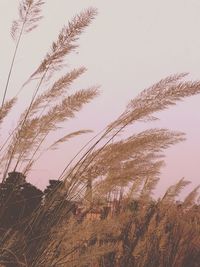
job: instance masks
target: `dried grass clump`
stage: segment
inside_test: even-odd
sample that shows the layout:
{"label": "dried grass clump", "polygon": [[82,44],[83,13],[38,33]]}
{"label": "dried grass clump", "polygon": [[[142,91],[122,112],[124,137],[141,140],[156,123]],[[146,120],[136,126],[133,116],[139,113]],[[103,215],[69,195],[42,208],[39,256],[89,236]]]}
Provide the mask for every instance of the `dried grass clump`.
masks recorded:
{"label": "dried grass clump", "polygon": [[[185,73],[167,77],[144,91],[130,101],[123,113],[100,133],[93,137],[74,157],[65,167],[57,180],[50,180],[50,185],[39,195],[42,199],[28,216],[21,216],[17,223],[12,223],[8,226],[2,223],[9,205],[16,195],[22,203],[13,203],[25,207],[28,196],[22,200],[20,193],[23,186],[22,180],[18,185],[17,181],[8,183],[7,175],[23,173],[22,177],[29,173],[40,156],[48,150],[56,148],[75,137],[91,132],[91,130],[82,129],[65,134],[49,145],[47,141],[50,134],[58,130],[88,103],[99,95],[98,85],[70,93],[73,82],[86,72],[85,67],[76,68],[59,77],[59,70],[64,69],[67,56],[78,47],[78,39],[97,14],[96,9],[90,8],[77,15],[64,27],[36,70],[29,77],[19,90],[24,90],[34,80],[38,80],[32,98],[20,117],[16,127],[9,132],[0,149],[2,182],[0,188],[1,201],[0,206],[1,219],[0,224],[1,239],[0,250],[0,265],[9,267],[28,266],[55,267],[59,266],[68,267],[130,267],[134,266],[159,267],[171,266],[178,267],[198,267],[200,260],[200,220],[198,198],[199,185],[180,204],[176,201],[181,191],[189,182],[183,178],[168,189],[161,199],[155,200],[152,195],[159,180],[161,169],[164,163],[164,150],[173,145],[185,140],[185,135],[181,132],[176,132],[165,129],[148,129],[139,133],[120,138],[120,134],[132,124],[140,120],[147,121],[156,119],[155,113],[163,110],[190,96],[200,93],[200,81],[187,81]],[[4,127],[4,120],[15,107],[19,94],[8,100],[6,99],[18,49],[23,34],[30,32],[36,28],[40,19],[44,2],[40,0],[23,0],[19,6],[19,18],[13,22],[11,33],[16,45],[4,92],[0,114],[0,122]],[[37,190],[26,183],[28,189]],[[7,199],[4,198],[7,191],[9,192]],[[35,200],[30,199],[30,204]]]}

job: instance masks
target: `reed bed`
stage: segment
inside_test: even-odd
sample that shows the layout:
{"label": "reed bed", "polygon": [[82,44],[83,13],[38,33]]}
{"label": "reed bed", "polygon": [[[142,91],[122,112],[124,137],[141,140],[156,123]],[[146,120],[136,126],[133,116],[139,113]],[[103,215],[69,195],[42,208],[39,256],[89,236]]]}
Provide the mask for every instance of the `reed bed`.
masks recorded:
{"label": "reed bed", "polygon": [[157,200],[152,196],[160,177],[161,169],[164,163],[164,151],[169,147],[185,140],[184,133],[158,128],[149,129],[123,137],[120,135],[131,125],[141,120],[148,121],[157,120],[155,113],[166,109],[187,97],[200,94],[200,81],[187,81],[187,73],[176,74],[165,78],[143,91],[128,103],[121,115],[93,137],[88,142],[63,169],[62,173],[50,181],[46,189],[42,191],[26,181],[26,177],[44,152],[54,149],[58,149],[63,143],[83,134],[91,133],[90,128],[69,132],[48,146],[46,142],[50,133],[57,131],[67,121],[74,118],[83,107],[99,95],[99,86],[93,86],[70,93],[72,83],[87,71],[82,65],[59,76],[65,70],[66,56],[78,49],[79,37],[90,24],[97,14],[97,10],[91,7],[74,16],[62,29],[37,68],[26,80],[15,97],[7,100],[7,95],[14,72],[19,46],[23,46],[22,36],[30,33],[38,26],[42,16],[42,10],[45,0],[22,0],[19,5],[19,17],[12,22],[11,35],[15,44],[15,48],[3,95],[0,111],[0,122],[2,127],[14,108],[20,96],[20,92],[37,81],[31,100],[20,116],[16,127],[10,130],[6,137],[1,137],[1,146],[0,150],[1,162],[0,207],[0,266],[15,267],[21,266],[36,267],[140,267],[198,267],[200,260],[200,220],[198,192],[199,185],[181,202],[177,201],[182,189],[190,183],[183,178],[167,189],[163,197]]}

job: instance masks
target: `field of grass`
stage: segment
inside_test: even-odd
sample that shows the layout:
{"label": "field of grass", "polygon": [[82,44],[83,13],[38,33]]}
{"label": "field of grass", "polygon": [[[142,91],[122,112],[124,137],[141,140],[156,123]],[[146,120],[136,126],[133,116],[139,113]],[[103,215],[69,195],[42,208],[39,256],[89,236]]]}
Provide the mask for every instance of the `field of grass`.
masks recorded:
{"label": "field of grass", "polygon": [[99,133],[95,133],[89,141],[64,168],[55,180],[51,180],[43,192],[26,180],[34,165],[46,151],[56,149],[73,138],[93,132],[85,128],[67,133],[48,146],[49,133],[57,132],[63,124],[74,117],[88,103],[99,95],[99,88],[94,86],[71,93],[69,89],[73,83],[87,71],[85,67],[74,68],[64,74],[66,58],[70,53],[77,50],[79,38],[98,13],[95,8],[89,8],[74,16],[70,22],[61,29],[56,40],[52,44],[40,64],[19,89],[19,93],[11,98],[7,98],[10,87],[10,82],[15,74],[14,69],[19,48],[23,49],[23,35],[30,34],[38,26],[41,19],[44,0],[20,0],[19,17],[14,20],[11,30],[11,35],[15,44],[15,49],[1,100],[0,117],[1,129],[4,129],[5,121],[9,122],[20,97],[20,92],[30,86],[35,88],[30,101],[20,115],[15,127],[10,128],[6,136],[1,135],[0,152],[1,176],[0,193],[0,266],[13,267],[168,267],[200,267],[200,211],[198,191],[199,187],[194,188],[183,201],[178,201],[181,190],[190,183],[183,178],[167,189],[165,194],[158,200],[152,196],[160,178],[160,172],[164,162],[164,151],[169,147],[185,140],[184,133],[161,128],[152,128],[133,134],[127,131],[126,137],[121,137],[121,133],[140,120],[147,121],[155,120],[156,113],[166,109],[187,97],[200,93],[200,81],[188,81],[186,73],[176,74],[165,78],[141,92],[138,96],[130,100],[122,114],[108,125]]}

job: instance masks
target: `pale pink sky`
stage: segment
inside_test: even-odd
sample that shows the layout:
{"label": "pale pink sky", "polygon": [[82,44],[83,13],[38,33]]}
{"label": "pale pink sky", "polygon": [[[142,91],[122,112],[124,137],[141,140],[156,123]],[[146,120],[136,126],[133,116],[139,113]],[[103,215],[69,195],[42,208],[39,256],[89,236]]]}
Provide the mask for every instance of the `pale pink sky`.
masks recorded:
{"label": "pale pink sky", "polygon": [[[166,1],[156,0],[128,0],[124,1],[108,0],[75,0],[71,1],[61,0],[47,0],[43,12],[45,17],[41,22],[41,27],[25,37],[16,61],[15,76],[12,80],[9,89],[9,95],[13,95],[20,87],[23,82],[35,68],[45,54],[61,28],[71,18],[81,10],[90,6],[97,7],[99,14],[94,22],[81,37],[79,51],[67,59],[67,70],[72,67],[84,65],[88,68],[88,72],[80,81],[76,83],[77,89],[95,84],[100,84],[102,93],[100,97],[86,107],[80,115],[72,122],[66,124],[66,130],[85,128],[100,130],[108,123],[119,115],[129,100],[135,96],[143,89],[171,74],[183,72],[189,72],[192,79],[200,79],[200,37],[199,33],[200,19],[200,0],[170,0]],[[165,127],[186,132],[187,136],[187,141],[172,148],[167,151],[166,166],[163,170],[160,188],[161,192],[167,186],[184,176],[192,181],[194,186],[198,184],[200,171],[200,95],[188,99],[160,115],[161,121],[152,126]],[[83,144],[81,140],[87,141],[90,136],[74,140],[63,147],[61,151],[54,152],[44,157],[35,167],[30,180],[39,185],[43,184],[49,178],[56,178],[66,163]],[[9,34],[12,19],[17,17],[18,0],[0,0],[0,42],[1,46],[0,53],[1,64],[0,75],[0,83],[1,89],[5,84],[5,80],[14,46]],[[27,87],[24,93],[25,101],[29,94]]]}

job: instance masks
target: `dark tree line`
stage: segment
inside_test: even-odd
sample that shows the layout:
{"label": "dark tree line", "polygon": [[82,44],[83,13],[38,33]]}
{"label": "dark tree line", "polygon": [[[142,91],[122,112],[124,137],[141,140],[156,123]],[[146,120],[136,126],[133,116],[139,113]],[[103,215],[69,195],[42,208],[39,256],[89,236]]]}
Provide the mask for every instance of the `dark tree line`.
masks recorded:
{"label": "dark tree line", "polygon": [[[10,237],[9,236],[10,231],[14,232],[15,230],[16,234],[23,232],[28,227],[28,223],[30,219],[32,214],[39,208],[41,208],[47,203],[55,189],[63,183],[61,181],[51,180],[50,179],[49,184],[44,191],[44,192],[37,188],[37,187],[26,181],[26,177],[20,172],[10,172],[5,180],[0,185],[0,242],[5,244],[5,239]],[[21,266],[16,261],[15,256],[9,251],[2,249],[0,255],[0,262],[4,262],[4,266],[9,267],[14,267]],[[26,235],[25,242],[29,242],[32,236],[37,233],[33,230],[32,235]],[[48,212],[45,219],[51,221],[53,210]],[[32,242],[29,246],[33,248],[38,245],[38,239],[36,242]],[[38,234],[44,230],[37,228]],[[18,261],[19,260],[21,252],[14,251],[19,255]]]}
{"label": "dark tree line", "polygon": [[43,193],[42,191],[26,181],[26,177],[22,173],[16,172],[10,172],[6,180],[0,184],[0,225],[2,232],[11,227],[19,227],[21,222],[26,218],[30,216],[30,215],[41,203],[43,197]]}

